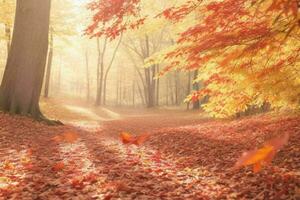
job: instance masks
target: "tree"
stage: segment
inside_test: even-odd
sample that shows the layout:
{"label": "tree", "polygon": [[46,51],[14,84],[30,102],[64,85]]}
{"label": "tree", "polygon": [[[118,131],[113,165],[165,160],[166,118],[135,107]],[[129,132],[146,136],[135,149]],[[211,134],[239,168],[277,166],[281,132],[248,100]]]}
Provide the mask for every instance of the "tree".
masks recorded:
{"label": "tree", "polygon": [[0,3],[1,12],[0,15],[0,24],[3,24],[5,29],[4,34],[2,37],[0,34],[0,39],[4,39],[6,41],[7,49],[7,55],[8,53],[10,48],[11,38],[11,31],[13,23],[13,19],[15,10],[15,1],[11,0],[1,0]]}
{"label": "tree", "polygon": [[54,53],[54,39],[55,37],[61,39],[65,37],[72,36],[76,34],[74,26],[76,26],[77,21],[77,17],[70,17],[72,12],[74,8],[74,6],[70,0],[52,0],[51,3],[52,11],[50,17],[50,26],[49,43],[47,59],[47,65],[45,78],[44,95],[45,98],[48,98],[49,94],[50,85],[50,81],[52,65],[52,61]]}
{"label": "tree", "polygon": [[[95,0],[90,3],[88,7],[94,14],[93,21],[91,25],[86,29],[86,34],[92,37],[104,37],[105,41],[103,45],[102,52],[100,47],[99,38],[98,41],[98,55],[97,84],[98,89],[97,90],[96,105],[106,104],[106,87],[108,75],[112,66],[115,57],[120,44],[122,40],[122,33],[125,29],[130,28],[132,29],[137,27],[143,23],[143,19],[135,20],[127,19],[125,23],[124,19],[127,15],[131,15],[138,12],[138,0],[120,0],[115,2],[108,0],[101,1]],[[104,55],[106,51],[107,40],[113,40],[117,38],[119,36],[119,41],[116,46],[111,59],[105,71],[104,68]],[[112,24],[109,26],[106,24]],[[118,13],[118,15],[114,15]]]}
{"label": "tree", "polygon": [[0,106],[1,110],[15,114],[27,115],[37,119],[44,119],[39,107],[39,101],[45,68],[47,55],[49,26],[50,6],[50,0],[25,0],[17,0],[16,13],[14,28],[10,52],[9,53],[6,66],[2,83],[0,87]]}
{"label": "tree", "polygon": [[198,0],[186,1],[181,5],[168,8],[159,15],[171,21],[171,26],[188,21],[196,16],[198,20],[193,21],[180,34],[172,48],[163,52],[160,56],[167,65],[164,72],[180,68],[184,70],[199,70],[199,76],[197,80],[204,83],[204,87],[189,97],[191,99],[201,99],[209,96],[209,101],[202,107],[210,114],[217,117],[235,116],[236,113],[243,112],[252,107],[262,107],[267,103],[274,108],[299,108],[300,84],[296,74],[299,74],[299,56],[300,52],[299,33],[299,1],[279,0],[254,1],[250,0],[227,0],[206,2]]}

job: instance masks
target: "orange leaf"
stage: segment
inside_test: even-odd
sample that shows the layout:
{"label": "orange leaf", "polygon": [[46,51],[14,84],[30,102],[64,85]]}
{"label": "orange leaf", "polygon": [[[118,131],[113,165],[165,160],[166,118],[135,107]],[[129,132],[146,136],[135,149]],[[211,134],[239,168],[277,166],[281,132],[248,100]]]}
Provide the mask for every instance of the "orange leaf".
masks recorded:
{"label": "orange leaf", "polygon": [[246,152],[238,159],[234,167],[234,169],[238,169],[244,166],[250,165],[254,165],[253,167],[253,171],[256,172],[260,171],[263,165],[270,164],[273,159],[277,151],[281,149],[286,144],[287,144],[289,138],[289,134],[285,134],[283,137],[281,136],[268,141],[267,141],[263,147],[259,149]]}
{"label": "orange leaf", "polygon": [[3,168],[6,170],[12,170],[16,167],[10,162],[8,161],[5,161],[3,165]]}
{"label": "orange leaf", "polygon": [[123,131],[120,135],[120,138],[123,144],[125,144],[132,143],[133,139],[133,137],[130,133],[124,132]]}
{"label": "orange leaf", "polygon": [[31,163],[31,161],[30,157],[29,157],[25,155],[26,156],[22,156],[21,159],[21,163],[24,165]]}
{"label": "orange leaf", "polygon": [[83,180],[79,178],[76,178],[72,180],[71,183],[74,188],[79,189],[83,189],[84,185]]}
{"label": "orange leaf", "polygon": [[149,138],[149,134],[142,134],[139,136],[133,136],[131,133],[123,132],[120,134],[120,138],[123,144],[133,144],[137,146],[141,145],[142,144]]}
{"label": "orange leaf", "polygon": [[55,164],[52,168],[53,171],[61,171],[65,166],[63,162],[59,162]]}
{"label": "orange leaf", "polygon": [[245,165],[249,165],[254,164],[258,162],[262,161],[266,158],[267,158],[269,154],[273,151],[274,151],[274,150],[273,146],[267,145],[255,151],[255,154],[254,154],[247,159],[245,160],[243,164]]}
{"label": "orange leaf", "polygon": [[254,164],[253,167],[253,172],[255,173],[259,172],[262,168],[262,166],[261,162],[258,162]]}
{"label": "orange leaf", "polygon": [[79,137],[77,133],[69,132],[63,134],[64,140],[65,142],[69,143],[73,143],[77,141]]}

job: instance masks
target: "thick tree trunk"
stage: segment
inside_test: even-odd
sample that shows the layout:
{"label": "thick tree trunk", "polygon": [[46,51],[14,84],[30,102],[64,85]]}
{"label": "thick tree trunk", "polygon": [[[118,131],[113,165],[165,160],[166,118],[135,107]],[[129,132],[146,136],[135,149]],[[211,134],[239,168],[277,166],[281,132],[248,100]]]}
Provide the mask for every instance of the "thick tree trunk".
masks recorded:
{"label": "thick tree trunk", "polygon": [[41,119],[42,117],[39,106],[39,99],[41,91],[47,56],[49,23],[50,7],[50,0],[17,0],[16,13],[12,42],[8,57],[3,79],[0,89],[0,108],[5,111],[16,114],[28,115],[37,119]]}
{"label": "thick tree trunk", "polygon": [[53,32],[54,31],[50,30],[50,38],[49,45],[48,58],[47,65],[45,85],[44,92],[44,97],[47,98],[49,97],[50,82],[51,70],[52,66],[53,52]]}

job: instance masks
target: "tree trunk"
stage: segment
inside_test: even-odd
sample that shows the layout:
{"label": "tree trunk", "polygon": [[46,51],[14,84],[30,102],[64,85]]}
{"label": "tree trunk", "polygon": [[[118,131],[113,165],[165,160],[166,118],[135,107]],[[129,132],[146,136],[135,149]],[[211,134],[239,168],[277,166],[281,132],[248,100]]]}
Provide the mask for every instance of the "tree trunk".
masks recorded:
{"label": "tree trunk", "polygon": [[[187,90],[186,96],[187,95],[188,96],[191,92],[191,73],[189,70],[188,75]],[[189,100],[187,103],[187,108],[185,109],[189,110],[190,104]]]}
{"label": "tree trunk", "polygon": [[10,48],[11,42],[11,26],[10,28],[9,24],[5,24],[5,35],[7,42],[6,40],[7,44],[7,56],[8,56]]}
{"label": "tree trunk", "polygon": [[122,40],[123,36],[123,35],[122,33],[115,49],[114,50],[113,55],[109,64],[105,72],[103,83],[103,105],[106,105],[106,97],[107,81],[108,75],[115,59],[115,57],[116,55]]}
{"label": "tree trunk", "polygon": [[50,5],[50,0],[17,0],[16,13],[12,42],[8,57],[3,79],[0,89],[0,108],[5,111],[15,114],[27,115],[37,119],[43,118],[39,106],[39,99],[41,91],[47,56],[48,40]]}
{"label": "tree trunk", "polygon": [[[159,106],[159,91],[160,87],[159,89],[160,85],[160,80],[158,77],[156,80],[156,106]],[[160,73],[159,72],[160,68],[159,70],[159,65],[157,65],[156,68],[156,73]]]}
{"label": "tree trunk", "polygon": [[142,90],[138,82],[137,81],[137,86],[141,101],[142,105],[146,105],[144,96],[143,95]]}
{"label": "tree trunk", "polygon": [[[193,109],[195,110],[200,109],[200,101],[198,100],[196,101],[194,101],[193,104]],[[195,91],[199,91],[199,83],[197,82],[196,81],[193,85],[193,90]],[[197,79],[198,75],[198,70],[195,70],[194,73],[194,77],[193,77],[195,81]]]}
{"label": "tree trunk", "polygon": [[175,104],[178,105],[179,105],[179,74],[177,70],[175,72],[174,70],[174,75],[175,89]]}
{"label": "tree trunk", "polygon": [[133,81],[132,86],[132,105],[134,108],[135,104],[135,82],[137,81]]}
{"label": "tree trunk", "polygon": [[104,69],[104,57],[106,50],[107,39],[105,37],[105,40],[103,46],[102,53],[101,55],[100,44],[100,40],[101,39],[97,38],[97,44],[98,56],[97,73],[97,84],[98,82],[97,89],[96,102],[96,106],[98,106],[102,105],[102,101],[103,87]]}
{"label": "tree trunk", "polygon": [[50,39],[49,43],[48,58],[47,65],[45,85],[44,92],[44,97],[47,98],[49,97],[50,78],[51,74],[52,63],[53,55],[53,30],[50,29]]}
{"label": "tree trunk", "polygon": [[89,62],[88,57],[88,53],[87,49],[85,54],[86,64],[86,94],[87,102],[89,102],[90,98],[90,83],[89,68]]}

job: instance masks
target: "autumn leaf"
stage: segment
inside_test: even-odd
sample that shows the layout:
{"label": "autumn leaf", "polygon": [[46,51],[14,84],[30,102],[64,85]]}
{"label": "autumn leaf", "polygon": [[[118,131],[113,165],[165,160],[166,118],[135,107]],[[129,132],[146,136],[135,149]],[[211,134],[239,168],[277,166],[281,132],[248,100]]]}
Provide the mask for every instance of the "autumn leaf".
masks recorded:
{"label": "autumn leaf", "polygon": [[64,140],[64,141],[68,143],[72,143],[76,142],[79,138],[78,134],[73,132],[68,132],[63,134]]}
{"label": "autumn leaf", "polygon": [[243,155],[239,158],[234,166],[234,169],[238,169],[249,165],[253,165],[253,172],[259,172],[262,168],[262,166],[271,163],[275,155],[279,150],[283,148],[283,146],[287,144],[289,136],[289,134],[285,134],[284,136],[278,137],[273,139],[266,142],[263,147],[259,149],[253,150],[243,153]]}
{"label": "autumn leaf", "polygon": [[84,188],[84,184],[83,179],[79,178],[74,178],[73,180],[72,178],[71,184],[73,188],[79,189],[83,189]]}
{"label": "autumn leaf", "polygon": [[3,169],[7,170],[11,170],[15,169],[15,168],[14,164],[8,161],[5,161],[2,166],[3,168]]}
{"label": "autumn leaf", "polygon": [[54,164],[52,168],[52,170],[58,172],[56,171],[60,171],[64,169],[65,165],[63,162],[59,162],[55,164]]}
{"label": "autumn leaf", "polygon": [[133,141],[133,137],[130,133],[124,132],[123,131],[120,135],[120,138],[123,144],[127,144],[132,142]]}
{"label": "autumn leaf", "polygon": [[31,161],[30,157],[29,157],[26,155],[25,155],[21,157],[21,160],[20,160],[23,165],[27,165],[27,164],[31,163]]}
{"label": "autumn leaf", "polygon": [[66,132],[61,135],[54,136],[52,139],[52,141],[59,143],[61,142],[72,143],[76,142],[79,138],[79,135],[77,133],[71,132]]}
{"label": "autumn leaf", "polygon": [[137,146],[139,146],[143,144],[149,137],[151,135],[147,134],[142,134],[138,136],[133,136],[131,133],[123,132],[120,134],[120,138],[123,144],[133,144]]}
{"label": "autumn leaf", "polygon": [[84,176],[84,179],[82,179],[86,182],[93,183],[97,182],[97,175],[93,173],[89,173],[88,175]]}

